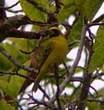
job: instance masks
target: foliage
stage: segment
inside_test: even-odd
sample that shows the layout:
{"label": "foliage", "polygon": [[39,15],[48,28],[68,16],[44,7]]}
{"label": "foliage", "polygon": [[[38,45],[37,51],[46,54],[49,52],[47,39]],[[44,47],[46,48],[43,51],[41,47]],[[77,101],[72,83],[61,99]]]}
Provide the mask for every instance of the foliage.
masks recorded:
{"label": "foliage", "polygon": [[[11,6],[8,5],[5,0],[1,0],[0,3],[0,110],[18,110],[18,108],[21,110],[25,110],[24,108],[31,110],[64,110],[68,109],[73,110],[84,110],[86,107],[89,110],[104,110],[104,86],[100,90],[96,90],[96,85],[92,87],[92,83],[97,80],[103,81],[104,69],[104,31],[104,15],[102,14],[97,19],[93,19],[96,14],[103,3],[103,0],[46,0],[20,0],[16,3]],[[94,26],[99,26],[96,34],[95,35],[91,29]],[[22,8],[18,10],[14,10],[15,6],[19,4]],[[76,51],[78,47],[78,51],[74,53],[72,58],[69,54],[75,49]],[[9,16],[7,12],[11,12],[14,16]],[[74,18],[73,22],[69,21],[72,16]],[[84,65],[80,65],[80,58]],[[31,29],[27,28],[31,24]],[[89,90],[93,89],[94,93]],[[79,84],[76,87],[76,82]],[[82,53],[84,53],[84,59],[82,54]],[[73,58],[73,57],[77,56],[74,60]],[[28,89],[26,88],[31,85]]]}

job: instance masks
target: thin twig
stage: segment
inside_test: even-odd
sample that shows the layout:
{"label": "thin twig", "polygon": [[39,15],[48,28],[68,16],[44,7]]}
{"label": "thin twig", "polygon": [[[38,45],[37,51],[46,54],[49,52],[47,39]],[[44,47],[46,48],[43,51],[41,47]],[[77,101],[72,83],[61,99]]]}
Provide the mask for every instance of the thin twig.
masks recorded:
{"label": "thin twig", "polygon": [[6,32],[5,31],[7,32],[13,28],[17,28],[23,25],[32,24],[40,26],[49,26],[50,24],[44,22],[34,21],[31,20],[27,17],[21,14],[15,16],[9,17],[6,19],[5,20],[5,21],[1,27],[0,25],[0,34],[3,33],[2,31]]}
{"label": "thin twig", "polygon": [[18,107],[20,110],[24,110],[20,104],[19,101],[16,101],[16,103]]}
{"label": "thin twig", "polygon": [[103,14],[97,18],[93,21],[93,23],[97,23],[103,20],[104,18],[104,14]]}
{"label": "thin twig", "polygon": [[34,82],[34,79],[27,76],[19,73],[17,72],[12,72],[0,71],[0,76],[9,75],[14,76],[18,76],[23,78],[28,79]]}
{"label": "thin twig", "polygon": [[14,7],[19,4],[20,1],[17,1],[17,2],[10,6],[6,7],[4,7],[0,6],[0,8],[5,9],[3,10],[7,10]]}
{"label": "thin twig", "polygon": [[28,95],[34,102],[35,103],[40,104],[38,105],[43,105],[49,108],[51,108],[51,106],[44,102],[40,101],[39,101],[36,99],[35,99],[33,95],[28,94]]}
{"label": "thin twig", "polygon": [[[92,91],[93,89],[96,94],[96,96],[98,96],[98,92],[97,91],[94,87],[90,85],[90,89],[91,87]],[[94,96],[94,95],[93,94],[93,96]]]}
{"label": "thin twig", "polygon": [[92,74],[87,72],[84,72],[84,74],[83,78],[84,76],[83,83],[79,97],[78,102],[77,110],[84,110],[85,108],[85,102],[87,98],[89,91],[90,86],[92,79]]}
{"label": "thin twig", "polygon": [[50,99],[50,97],[48,95],[40,85],[38,83],[38,87],[39,89],[44,95],[49,101]]}
{"label": "thin twig", "polygon": [[[4,9],[0,8],[0,27],[3,25],[6,17],[6,13]],[[3,7],[5,6],[5,0],[0,0],[0,6]],[[0,42],[2,42],[5,39],[0,37]],[[1,36],[1,35],[0,35]]]}
{"label": "thin twig", "polygon": [[60,93],[63,91],[64,87],[71,79],[73,74],[74,74],[75,70],[75,69],[77,66],[80,59],[83,48],[84,44],[85,37],[86,29],[86,25],[84,25],[82,29],[81,38],[79,47],[76,58],[72,66],[69,70],[69,74],[70,73],[68,77],[66,77],[64,81],[60,87]]}
{"label": "thin twig", "polygon": [[89,24],[89,27],[94,26],[98,26],[96,25],[100,26],[104,25],[104,23],[102,22],[100,23],[93,23]]}
{"label": "thin twig", "polygon": [[55,13],[59,13],[61,8],[61,4],[62,5],[64,4],[59,1],[61,0],[54,0],[56,5],[56,9]]}
{"label": "thin twig", "polygon": [[73,93],[71,95],[71,99],[74,95],[75,97],[75,93],[76,94],[78,89],[81,87],[81,83],[77,86],[79,87],[75,87]]}
{"label": "thin twig", "polygon": [[7,11],[12,13],[16,13],[23,12],[23,10],[14,10],[8,9]]}
{"label": "thin twig", "polygon": [[65,62],[63,64],[67,72],[67,74],[71,74],[69,72],[69,66],[68,68]]}
{"label": "thin twig", "polygon": [[58,109],[60,110],[64,110],[63,109],[60,102],[59,95],[60,97],[59,90],[59,75],[57,71],[58,69],[57,65],[55,65],[55,68],[54,77],[56,81],[57,90],[56,93],[56,100],[58,105]]}

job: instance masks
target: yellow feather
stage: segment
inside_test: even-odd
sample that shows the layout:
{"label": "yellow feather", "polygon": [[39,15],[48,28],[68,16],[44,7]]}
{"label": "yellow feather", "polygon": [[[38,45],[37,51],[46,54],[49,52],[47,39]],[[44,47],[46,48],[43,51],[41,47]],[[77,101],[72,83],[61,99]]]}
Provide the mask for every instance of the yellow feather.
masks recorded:
{"label": "yellow feather", "polygon": [[[48,40],[47,41],[48,46],[47,44],[48,47],[47,48],[51,49],[48,51],[51,51],[41,67],[38,75],[36,79],[36,84],[38,82],[43,78],[45,78],[46,74],[53,66],[53,65],[62,63],[68,51],[68,43],[66,39],[63,35],[62,35],[55,37],[51,38]],[[51,48],[52,49],[49,48],[50,46]]]}

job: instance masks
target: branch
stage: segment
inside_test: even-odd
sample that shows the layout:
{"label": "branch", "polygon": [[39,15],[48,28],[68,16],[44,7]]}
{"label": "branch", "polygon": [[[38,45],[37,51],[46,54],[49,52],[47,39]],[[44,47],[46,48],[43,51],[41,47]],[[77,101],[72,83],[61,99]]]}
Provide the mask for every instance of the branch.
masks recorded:
{"label": "branch", "polygon": [[98,92],[97,91],[94,87],[90,85],[90,88],[95,92],[96,96],[93,95],[95,94],[93,94],[89,91],[90,94],[94,97],[98,96]]}
{"label": "branch", "polygon": [[36,81],[34,79],[27,76],[19,73],[17,72],[12,72],[0,71],[0,76],[9,75],[13,76],[17,76],[27,79],[31,80],[32,82]]}
{"label": "branch", "polygon": [[2,25],[6,17],[6,14],[4,9],[2,8],[1,7],[4,7],[5,3],[5,0],[0,0],[0,26]]}
{"label": "branch", "polygon": [[93,26],[97,26],[98,25],[99,26],[100,24],[100,26],[103,25],[104,25],[104,22],[99,23],[95,22],[90,24],[89,23],[89,27]]}
{"label": "branch", "polygon": [[7,10],[16,6],[16,4],[17,6],[20,1],[18,1],[12,5],[8,7],[6,7],[0,6],[1,9]]}
{"label": "branch", "polygon": [[16,10],[8,9],[7,11],[12,13],[16,13],[23,12],[23,10]]}
{"label": "branch", "polygon": [[37,32],[28,32],[16,30],[16,28],[17,28],[23,25],[29,24],[41,26],[43,27],[44,26],[52,26],[56,24],[50,24],[42,22],[34,21],[31,20],[27,17],[22,15],[18,15],[16,16],[10,17],[6,19],[2,26],[0,26],[0,36],[1,34],[0,38],[3,39],[7,38],[8,37],[24,38],[29,39],[39,39],[41,35],[43,38],[43,36],[47,37],[45,36],[50,35],[51,37],[50,33],[54,34],[54,37],[56,34],[57,33],[51,30],[46,29],[48,30],[40,30],[42,31],[35,33]]}
{"label": "branch", "polygon": [[31,24],[41,26],[49,26],[50,24],[42,22],[34,21],[31,20],[27,17],[21,14],[20,15],[12,16],[13,17],[8,17],[5,21],[2,26],[0,24],[0,33],[2,33],[2,31],[7,31],[13,28],[17,28],[21,26],[22,25]]}
{"label": "branch", "polygon": [[[86,39],[85,44],[85,45],[89,52],[89,57],[86,61],[85,67],[86,69],[84,72],[83,76],[83,80],[82,84],[83,82],[82,86],[78,101],[77,110],[84,110],[85,108],[86,100],[88,96],[90,86],[93,90],[97,91],[91,86],[90,85],[93,80],[92,81],[93,77],[92,79],[92,73],[89,73],[88,69],[89,67],[89,63],[91,59],[92,53],[92,48],[93,44],[92,39],[90,43],[89,41],[91,40]],[[88,30],[89,25],[87,28]]]}
{"label": "branch", "polygon": [[[29,94],[27,95],[34,101],[33,105],[35,103],[41,105],[42,105],[48,108],[52,109],[54,107],[52,107],[43,101],[39,101],[36,99],[35,99],[33,95]],[[30,104],[32,104],[31,101]]]}
{"label": "branch", "polygon": [[3,33],[0,33],[2,35],[0,37],[3,38],[9,38],[7,37],[12,38],[19,38],[32,39],[39,39],[41,35],[41,34],[35,32],[23,31],[18,30],[14,29],[15,30],[11,30],[6,33],[7,32]]}
{"label": "branch", "polygon": [[10,17],[6,19],[5,20],[2,26],[0,26],[0,34],[4,34],[8,32],[13,28],[17,28],[22,25],[27,24],[26,18],[27,17],[22,15],[18,15],[16,16]]}
{"label": "branch", "polygon": [[53,30],[44,30],[39,32],[35,32],[23,31],[18,30],[14,29],[11,30],[7,32],[4,32],[0,33],[1,36],[0,37],[3,38],[9,38],[7,37],[12,38],[19,38],[32,39],[40,39],[40,37],[43,38],[48,36],[49,35],[51,36],[49,37],[57,36],[57,32],[56,34]]}
{"label": "branch", "polygon": [[38,87],[39,89],[44,95],[49,101],[50,99],[50,98],[44,89],[38,84]]}
{"label": "branch", "polygon": [[92,88],[90,85],[92,80],[92,74],[90,73],[86,73],[88,72],[84,73],[83,86],[82,84],[81,92],[79,97],[77,110],[84,110],[85,108],[85,102],[87,98],[89,91],[90,86]]}
{"label": "branch", "polygon": [[[6,16],[5,10],[1,8],[2,7],[6,6],[5,5],[5,0],[0,0],[0,27],[2,26],[5,20]],[[0,42],[2,42],[4,39],[5,38],[0,38]]]}
{"label": "branch", "polygon": [[60,93],[64,90],[64,86],[70,81],[73,75],[78,64],[81,57],[81,55],[83,48],[85,39],[86,29],[86,25],[84,25],[82,29],[81,38],[79,47],[76,58],[72,66],[69,70],[69,74],[70,73],[68,77],[66,77],[64,81],[60,87]]}
{"label": "branch", "polygon": [[59,13],[61,8],[61,4],[62,5],[64,4],[59,1],[61,0],[54,0],[56,5],[56,9],[55,13]]}
{"label": "branch", "polygon": [[93,21],[93,23],[97,23],[103,20],[104,18],[104,14],[103,14],[97,18]]}
{"label": "branch", "polygon": [[6,18],[6,19],[2,26],[0,26],[0,31],[4,29],[4,30],[8,30],[6,29],[10,30],[12,28],[17,28],[21,26],[22,25],[31,24],[41,26],[46,26],[50,24],[48,24],[43,22],[33,21],[28,18],[28,17],[21,14],[19,15],[18,15]]}
{"label": "branch", "polygon": [[18,62],[17,63],[16,59],[13,58],[1,45],[0,47],[0,53],[6,57],[6,59],[7,57],[9,61],[10,61],[15,65],[20,68],[29,72],[32,72],[37,73],[38,71],[32,68],[30,68],[26,66],[22,65]]}
{"label": "branch", "polygon": [[57,71],[58,69],[57,65],[55,65],[54,77],[55,77],[57,89],[56,94],[56,99],[58,107],[59,110],[63,110],[64,109],[61,105],[59,95],[60,97],[59,90],[60,92],[59,87],[59,75]]}
{"label": "branch", "polygon": [[[29,80],[30,81],[35,82],[35,79],[31,77],[29,77],[26,75],[24,75],[17,72],[19,71],[15,72],[6,72],[0,71],[0,76],[9,75],[14,76],[18,76]],[[39,84],[39,89],[45,96],[49,101],[50,97],[48,95],[40,85]]]}
{"label": "branch", "polygon": [[54,37],[59,35],[61,33],[57,30],[48,30],[50,29],[46,30],[42,30],[38,32],[34,32],[24,31],[14,29],[8,30],[10,31],[6,30],[5,31],[5,27],[3,32],[3,28],[0,33],[1,36],[0,37],[3,38],[9,38],[7,37],[11,38],[9,37],[18,38],[32,39],[40,39],[40,37],[43,38],[48,36],[49,34],[50,37]]}

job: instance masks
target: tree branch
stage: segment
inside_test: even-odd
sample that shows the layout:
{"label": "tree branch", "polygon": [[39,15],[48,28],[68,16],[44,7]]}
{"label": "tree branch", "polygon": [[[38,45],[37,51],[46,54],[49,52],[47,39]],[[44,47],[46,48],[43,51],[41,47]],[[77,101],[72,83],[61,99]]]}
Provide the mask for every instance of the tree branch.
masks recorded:
{"label": "tree branch", "polygon": [[32,82],[36,81],[34,79],[22,74],[18,73],[18,71],[14,72],[12,72],[0,71],[0,76],[10,75],[13,76],[17,76],[27,79],[31,80]]}
{"label": "tree branch", "polygon": [[58,107],[56,107],[60,110],[64,110],[64,109],[61,105],[60,100],[59,96],[60,98],[59,90],[60,92],[59,87],[59,75],[57,71],[58,69],[57,65],[55,65],[54,77],[55,77],[57,89],[56,94],[56,99]]}
{"label": "tree branch", "polygon": [[59,13],[61,8],[61,4],[62,5],[64,4],[59,1],[61,0],[54,0],[56,5],[56,9],[55,13]]}
{"label": "tree branch", "polygon": [[[5,20],[6,16],[5,10],[2,8],[1,7],[4,7],[5,5],[5,0],[0,0],[0,23],[0,28],[2,26]],[[0,42],[2,42],[4,39],[5,38],[0,38]]]}
{"label": "tree branch", "polygon": [[5,0],[0,0],[0,27],[2,25],[6,17],[6,15],[5,11],[2,7],[6,6],[5,5]]}
{"label": "tree branch", "polygon": [[50,24],[42,22],[34,21],[31,20],[27,17],[23,15],[15,15],[17,16],[7,17],[9,18],[5,19],[5,22],[1,25],[0,26],[0,33],[4,33],[2,32],[6,31],[4,32],[8,31],[7,32],[13,28],[17,28],[23,25],[29,24],[41,26],[49,26]]}
{"label": "tree branch", "polygon": [[93,21],[93,23],[97,23],[103,20],[104,18],[104,14],[103,14],[97,18]]}
{"label": "tree branch", "polygon": [[[52,107],[45,102],[43,101],[39,101],[36,99],[35,99],[33,95],[28,94],[28,96],[34,101],[33,105],[35,103],[41,105],[42,105],[48,108],[52,109],[54,107]],[[30,102],[30,104],[31,104],[31,103]]]}
{"label": "tree branch", "polygon": [[47,37],[45,36],[50,35],[51,37],[50,33],[54,34],[55,37],[56,34],[57,33],[51,30],[40,30],[42,31],[35,33],[37,32],[28,32],[16,30],[16,28],[20,27],[20,26],[28,24],[32,24],[40,26],[53,26],[53,24],[44,23],[44,22],[33,21],[28,18],[28,17],[21,15],[17,15],[12,17],[7,18],[3,24],[2,25],[1,27],[0,25],[0,38],[3,39],[7,38],[8,37],[20,38],[33,39],[39,39],[41,35],[43,38],[43,36]]}
{"label": "tree branch", "polygon": [[7,37],[12,38],[19,38],[32,39],[39,39],[41,35],[41,34],[35,32],[23,31],[18,30],[14,29],[12,30],[11,30],[6,33],[0,33],[2,35],[0,37],[3,38],[9,38]]}
{"label": "tree branch", "polygon": [[10,6],[6,7],[0,6],[0,8],[4,9],[5,10],[9,10],[7,9],[13,8],[17,5],[19,5],[17,4],[21,1],[17,1],[17,2]]}
{"label": "tree branch", "polygon": [[23,12],[23,10],[16,10],[8,9],[7,11],[12,13],[16,13],[14,14],[21,12]]}
{"label": "tree branch", "polygon": [[101,23],[97,22],[99,23],[95,22],[90,24],[89,23],[89,27],[93,26],[97,26],[98,25],[99,26],[104,25],[104,22],[99,22]]}

